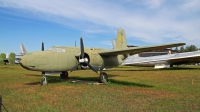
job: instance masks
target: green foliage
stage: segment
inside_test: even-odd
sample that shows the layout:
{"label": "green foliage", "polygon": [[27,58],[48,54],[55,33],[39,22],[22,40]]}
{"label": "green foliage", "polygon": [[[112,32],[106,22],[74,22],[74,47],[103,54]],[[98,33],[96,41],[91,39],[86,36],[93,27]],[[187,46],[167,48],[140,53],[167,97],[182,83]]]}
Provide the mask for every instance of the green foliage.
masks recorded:
{"label": "green foliage", "polygon": [[180,52],[184,52],[184,46],[181,46],[180,48]]}
{"label": "green foliage", "polygon": [[4,59],[6,59],[6,54],[5,53],[1,53],[0,56],[0,63],[4,63]]}
{"label": "green foliage", "polygon": [[0,63],[3,63],[4,62],[2,57],[1,56],[0,54]]}
{"label": "green foliage", "polygon": [[174,51],[179,52],[179,50],[177,46],[174,50]]}
{"label": "green foliage", "polygon": [[185,51],[186,52],[187,52],[197,51],[199,49],[194,45],[189,45],[191,46],[186,46]]}
{"label": "green foliage", "polygon": [[14,53],[10,53],[8,60],[10,63],[14,63],[15,61],[16,54]]}
{"label": "green foliage", "polygon": [[6,59],[6,54],[5,53],[1,53],[1,57],[4,59]]}
{"label": "green foliage", "polygon": [[194,45],[189,45],[184,48],[184,46],[181,46],[180,51],[181,52],[188,52],[197,51],[199,49]]}

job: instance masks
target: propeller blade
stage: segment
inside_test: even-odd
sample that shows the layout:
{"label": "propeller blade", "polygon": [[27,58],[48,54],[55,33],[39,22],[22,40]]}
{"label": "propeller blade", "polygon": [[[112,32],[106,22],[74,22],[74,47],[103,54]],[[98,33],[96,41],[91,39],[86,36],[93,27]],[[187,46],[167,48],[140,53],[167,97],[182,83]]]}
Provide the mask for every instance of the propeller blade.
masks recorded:
{"label": "propeller blade", "polygon": [[77,67],[81,64],[79,63],[73,67],[70,71],[71,72],[77,69]]}
{"label": "propeller blade", "polygon": [[97,69],[92,66],[93,65],[88,64],[89,68],[93,70],[93,71],[97,73],[99,71]]}
{"label": "propeller blade", "polygon": [[44,42],[42,42],[42,46],[41,51],[44,51]]}
{"label": "propeller blade", "polygon": [[80,39],[80,43],[81,55],[82,60],[84,57],[84,46],[82,36]]}

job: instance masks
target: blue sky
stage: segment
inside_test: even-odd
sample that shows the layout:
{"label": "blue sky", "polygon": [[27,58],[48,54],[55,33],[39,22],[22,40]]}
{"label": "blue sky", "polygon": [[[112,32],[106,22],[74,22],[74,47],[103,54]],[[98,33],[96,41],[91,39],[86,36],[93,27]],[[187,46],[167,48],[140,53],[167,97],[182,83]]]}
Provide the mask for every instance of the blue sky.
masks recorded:
{"label": "blue sky", "polygon": [[10,52],[20,53],[19,45],[23,43],[29,52],[41,50],[41,42],[45,41],[45,50],[55,45],[62,46],[74,46],[76,40],[78,47],[80,36],[83,36],[85,47],[96,47],[108,49],[112,49],[111,40],[116,38],[117,29],[121,27],[125,30],[128,44],[141,46],[158,44],[162,44],[178,42],[186,42],[188,46],[192,44],[200,47],[200,0],[0,0],[0,51],[5,53]]}

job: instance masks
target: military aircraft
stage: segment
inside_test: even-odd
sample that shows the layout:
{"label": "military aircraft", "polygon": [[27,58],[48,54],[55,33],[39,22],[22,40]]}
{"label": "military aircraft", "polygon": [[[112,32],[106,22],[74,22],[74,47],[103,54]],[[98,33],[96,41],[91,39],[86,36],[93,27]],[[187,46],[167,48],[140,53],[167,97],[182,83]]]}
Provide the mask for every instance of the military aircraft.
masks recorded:
{"label": "military aircraft", "polygon": [[23,55],[24,55],[28,53],[24,45],[22,43],[20,46],[22,56]]}
{"label": "military aircraft", "polygon": [[191,63],[200,63],[200,51],[196,51],[192,52],[180,53],[173,54],[161,55],[157,56],[145,57],[139,57],[136,55],[134,55],[130,56],[123,61],[122,65],[126,65],[139,66],[147,66],[145,67],[151,66],[149,67],[154,66],[154,68],[169,68],[173,66],[174,65],[186,64]]}
{"label": "military aircraft", "polygon": [[150,50],[166,48],[183,45],[186,43],[176,43],[160,45],[153,46],[137,47],[131,48],[127,48],[125,31],[121,28],[119,28],[117,32],[116,45],[115,49],[109,50],[108,50],[100,48],[84,48],[83,40],[81,36],[80,41],[80,48],[78,47],[56,46],[51,47],[49,50],[44,51],[44,44],[42,44],[42,51],[36,52],[30,52],[25,55],[21,57],[20,65],[27,70],[40,71],[42,72],[43,77],[40,84],[42,85],[46,85],[47,83],[46,75],[55,74],[60,74],[60,78],[63,79],[68,79],[68,73],[69,73],[77,69],[78,66],[87,66],[94,71],[94,72],[99,74],[99,81],[100,83],[104,83],[108,81],[108,75],[104,72],[103,71],[104,68],[110,68],[119,66],[129,53],[138,53]]}

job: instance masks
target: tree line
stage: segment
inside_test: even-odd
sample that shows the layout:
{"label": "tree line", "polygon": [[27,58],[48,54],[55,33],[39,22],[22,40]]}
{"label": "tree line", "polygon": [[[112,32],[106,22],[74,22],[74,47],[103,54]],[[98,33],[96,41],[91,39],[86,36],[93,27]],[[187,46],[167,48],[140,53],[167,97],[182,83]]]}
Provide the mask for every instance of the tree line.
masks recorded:
{"label": "tree line", "polygon": [[183,46],[181,46],[180,49],[177,47],[173,50],[181,53],[184,52],[188,52],[197,51],[198,50],[197,46],[193,45],[189,45],[185,47]]}
{"label": "tree line", "polygon": [[9,63],[13,63],[11,64],[15,63],[16,54],[12,52],[11,52],[7,58],[5,53],[1,53],[0,56],[0,63],[5,63],[3,64]]}

